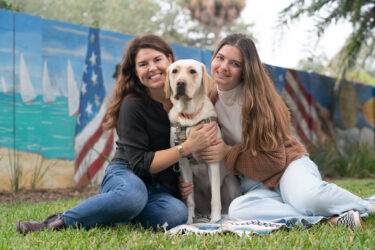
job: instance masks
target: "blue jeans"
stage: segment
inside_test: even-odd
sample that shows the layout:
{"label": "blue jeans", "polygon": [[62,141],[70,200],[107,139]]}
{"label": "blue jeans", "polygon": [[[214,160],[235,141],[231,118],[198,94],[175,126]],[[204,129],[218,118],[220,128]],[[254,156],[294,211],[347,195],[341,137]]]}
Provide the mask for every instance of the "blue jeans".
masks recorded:
{"label": "blue jeans", "polygon": [[184,203],[172,195],[168,188],[158,183],[154,183],[147,185],[130,170],[126,166],[126,162],[111,162],[107,168],[101,186],[101,190],[100,194],[93,196],[82,202],[75,207],[66,211],[60,215],[67,227],[82,227],[88,229],[96,226],[107,225],[115,225],[125,223],[131,223],[140,222],[144,228],[151,227],[154,229],[165,226],[169,229],[175,226],[186,223],[188,216],[188,212]]}
{"label": "blue jeans", "polygon": [[269,190],[260,182],[256,182],[242,176],[241,187],[245,194],[233,200],[229,208],[228,214],[231,219],[244,220],[263,220],[282,223],[309,226],[322,220],[342,213],[349,210],[356,210],[360,212],[361,216],[366,216],[371,212],[372,208],[370,202],[359,197],[341,188],[334,184],[323,181],[316,165],[306,156],[304,156],[292,162],[281,177],[280,184],[276,191]]}

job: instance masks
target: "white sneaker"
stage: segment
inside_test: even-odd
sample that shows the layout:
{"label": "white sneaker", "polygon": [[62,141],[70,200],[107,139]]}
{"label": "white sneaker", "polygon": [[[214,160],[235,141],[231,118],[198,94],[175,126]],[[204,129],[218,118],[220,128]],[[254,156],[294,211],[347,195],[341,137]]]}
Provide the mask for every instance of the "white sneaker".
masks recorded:
{"label": "white sneaker", "polygon": [[358,211],[355,211],[351,210],[349,211],[344,213],[339,216],[337,220],[337,225],[341,224],[346,226],[352,229],[357,228],[364,229],[364,227],[363,222],[360,215]]}

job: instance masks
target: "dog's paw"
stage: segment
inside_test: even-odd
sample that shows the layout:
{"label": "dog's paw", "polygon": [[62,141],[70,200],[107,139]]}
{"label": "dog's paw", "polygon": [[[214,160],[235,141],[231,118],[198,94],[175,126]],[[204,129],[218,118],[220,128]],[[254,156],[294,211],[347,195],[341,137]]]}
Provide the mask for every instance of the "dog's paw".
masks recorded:
{"label": "dog's paw", "polygon": [[221,214],[220,213],[216,213],[216,214],[211,213],[211,218],[210,222],[213,223],[214,223],[220,220],[221,218]]}
{"label": "dog's paw", "polygon": [[186,224],[192,224],[193,222],[193,217],[189,216]]}

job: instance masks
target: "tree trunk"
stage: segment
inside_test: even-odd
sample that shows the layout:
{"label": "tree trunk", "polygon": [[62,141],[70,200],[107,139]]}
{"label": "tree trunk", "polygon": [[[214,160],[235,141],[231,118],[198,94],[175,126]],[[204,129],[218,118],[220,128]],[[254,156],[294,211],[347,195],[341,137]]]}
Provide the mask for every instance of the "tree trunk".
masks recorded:
{"label": "tree trunk", "polygon": [[222,28],[223,27],[213,27],[212,29],[214,33],[214,48],[215,50],[218,46],[221,39],[220,40],[220,35]]}

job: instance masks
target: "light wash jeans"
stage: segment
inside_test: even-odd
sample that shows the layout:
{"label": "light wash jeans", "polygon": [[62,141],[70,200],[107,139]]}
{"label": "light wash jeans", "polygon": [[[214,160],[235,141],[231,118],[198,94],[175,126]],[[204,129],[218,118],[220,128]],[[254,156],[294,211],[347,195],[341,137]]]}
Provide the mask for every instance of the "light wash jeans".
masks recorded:
{"label": "light wash jeans", "polygon": [[269,190],[260,182],[253,181],[241,175],[241,189],[245,194],[233,200],[229,208],[229,218],[237,220],[263,220],[273,222],[286,223],[289,227],[293,224],[301,226],[309,226],[322,220],[342,213],[349,210],[356,210],[360,212],[361,216],[366,216],[371,212],[372,208],[370,202],[359,197],[341,188],[334,184],[323,181],[315,163],[311,161],[309,157],[305,156],[292,162],[281,177],[280,184],[276,191]]}
{"label": "light wash jeans", "polygon": [[186,223],[188,216],[187,208],[183,202],[171,195],[168,188],[158,183],[154,183],[146,186],[143,181],[127,168],[125,162],[112,162],[107,168],[101,186],[101,190],[100,194],[93,196],[82,202],[74,208],[70,209],[59,215],[63,220],[67,227],[82,227],[88,229],[96,226],[107,225],[114,225],[132,223],[139,221],[144,228],[151,227],[155,229],[167,225],[166,230],[175,226]]}

